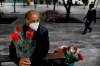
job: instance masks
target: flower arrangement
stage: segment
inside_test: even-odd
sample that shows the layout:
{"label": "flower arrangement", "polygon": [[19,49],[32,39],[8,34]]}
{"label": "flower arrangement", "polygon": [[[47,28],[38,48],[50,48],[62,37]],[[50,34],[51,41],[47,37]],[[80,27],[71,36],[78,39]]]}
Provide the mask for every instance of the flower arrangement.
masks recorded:
{"label": "flower arrangement", "polygon": [[53,21],[54,21],[58,20],[61,16],[61,14],[57,12],[56,12],[53,17]]}
{"label": "flower arrangement", "polygon": [[16,26],[16,31],[14,32],[10,35],[12,40],[13,40],[14,44],[16,48],[17,55],[20,57],[29,57],[31,53],[31,52],[34,47],[31,46],[32,38],[34,34],[34,31],[30,29],[26,31],[26,37],[24,36],[23,35],[22,27],[20,26]]}
{"label": "flower arrangement", "polygon": [[47,10],[45,11],[46,17],[47,20],[52,20],[53,12],[52,10]]}
{"label": "flower arrangement", "polygon": [[80,49],[76,47],[68,46],[64,45],[66,46],[61,46],[58,48],[57,48],[55,52],[64,52],[66,58],[65,59],[65,63],[70,64],[74,63],[78,61],[83,60],[83,55],[82,57],[81,50]]}
{"label": "flower arrangement", "polygon": [[46,13],[53,13],[53,11],[51,10],[47,10]]}
{"label": "flower arrangement", "polygon": [[55,21],[62,16],[61,15],[60,13],[56,11],[53,13],[53,10],[48,10],[44,13],[46,13],[48,19],[51,20]]}

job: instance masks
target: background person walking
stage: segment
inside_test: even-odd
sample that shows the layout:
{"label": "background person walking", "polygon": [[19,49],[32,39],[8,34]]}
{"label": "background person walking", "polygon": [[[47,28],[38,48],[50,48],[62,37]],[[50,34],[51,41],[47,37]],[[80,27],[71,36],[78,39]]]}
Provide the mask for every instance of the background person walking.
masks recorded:
{"label": "background person walking", "polygon": [[89,9],[84,19],[83,20],[87,19],[86,20],[85,23],[85,27],[83,32],[82,35],[86,34],[87,30],[88,28],[90,33],[93,29],[90,27],[90,25],[94,19],[94,23],[96,23],[96,10],[94,8],[94,4],[90,4],[89,7]]}

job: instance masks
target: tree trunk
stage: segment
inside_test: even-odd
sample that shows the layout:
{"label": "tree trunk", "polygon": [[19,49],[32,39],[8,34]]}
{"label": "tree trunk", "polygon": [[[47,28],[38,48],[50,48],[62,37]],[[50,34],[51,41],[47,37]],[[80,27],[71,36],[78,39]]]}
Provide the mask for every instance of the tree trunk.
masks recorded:
{"label": "tree trunk", "polygon": [[25,0],[23,0],[23,7],[25,7]]}
{"label": "tree trunk", "polygon": [[[54,3],[54,5],[52,17],[52,19],[55,13],[55,9],[56,3]],[[54,20],[54,22],[55,22],[55,21]]]}
{"label": "tree trunk", "polygon": [[3,7],[2,1],[1,3],[1,7]]}
{"label": "tree trunk", "polygon": [[34,5],[35,10],[37,5],[35,4],[34,4]]}
{"label": "tree trunk", "polygon": [[67,19],[69,19],[70,14],[71,4],[72,6],[71,2],[68,6],[67,11]]}
{"label": "tree trunk", "polygon": [[71,5],[72,5],[71,2],[73,1],[68,0],[67,3],[66,5],[64,1],[64,0],[63,1],[63,3],[67,12],[66,13],[66,19],[69,20],[70,13]]}
{"label": "tree trunk", "polygon": [[48,9],[48,5],[47,3],[47,7]]}
{"label": "tree trunk", "polygon": [[66,16],[65,17],[67,21],[68,13],[67,15],[68,10],[67,12],[68,9],[66,9]]}
{"label": "tree trunk", "polygon": [[47,4],[46,2],[47,6],[48,9],[48,5],[49,5],[47,0]]}
{"label": "tree trunk", "polygon": [[80,0],[79,1],[79,6],[80,4]]}
{"label": "tree trunk", "polygon": [[54,4],[53,12],[55,12],[55,8],[56,4]]}
{"label": "tree trunk", "polygon": [[2,8],[2,4],[1,2],[1,6]]}
{"label": "tree trunk", "polygon": [[14,0],[14,13],[16,13],[16,0]]}
{"label": "tree trunk", "polygon": [[84,10],[86,6],[84,3]]}
{"label": "tree trunk", "polygon": [[34,7],[36,10],[37,4],[37,0],[34,0]]}
{"label": "tree trunk", "polygon": [[[54,6],[53,10],[52,19],[54,17],[55,13],[55,9],[57,1],[58,0],[54,0],[53,3]],[[49,4],[50,4],[50,3],[49,2]],[[54,20],[54,22],[55,22],[55,21]]]}
{"label": "tree trunk", "polygon": [[66,18],[69,19],[70,11],[70,7],[68,7],[67,10],[67,14]]}
{"label": "tree trunk", "polygon": [[66,10],[66,20],[68,15],[67,12],[68,12],[67,9],[67,3],[66,5],[65,0],[63,0],[63,4]]}

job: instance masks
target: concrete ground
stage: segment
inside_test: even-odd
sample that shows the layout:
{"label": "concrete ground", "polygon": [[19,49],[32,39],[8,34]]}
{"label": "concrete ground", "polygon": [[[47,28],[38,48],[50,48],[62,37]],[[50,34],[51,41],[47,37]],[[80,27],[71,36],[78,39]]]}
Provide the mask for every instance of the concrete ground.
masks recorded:
{"label": "concrete ground", "polygon": [[[100,66],[100,60],[99,62],[100,56],[100,27],[99,29],[100,24],[99,19],[97,19],[97,23],[96,24],[92,23],[91,26],[93,29],[94,30],[90,33],[85,34],[87,35],[81,35],[82,32],[84,28],[84,23],[61,23],[45,22],[45,18],[44,15],[41,15],[41,24],[47,28],[48,28],[49,32],[50,45],[50,49],[49,52],[53,52],[56,48],[62,45],[67,45],[79,47],[82,51],[83,57],[84,55],[84,60],[82,61],[77,62],[76,61],[75,66]],[[17,25],[22,25],[24,22],[24,16],[27,11],[31,9],[34,9],[34,6],[25,6],[27,7],[20,6],[16,6],[16,9],[17,13],[12,13],[13,11],[13,6],[3,6],[5,7],[0,7],[0,10],[4,12],[7,16],[16,16],[19,18],[11,24],[0,24],[0,55],[7,55],[9,54],[9,50],[8,48],[11,41],[10,36],[10,34],[14,31],[14,27]],[[81,21],[84,21],[81,19],[83,19],[88,9],[88,7],[85,8],[87,9],[83,9],[83,6],[78,6],[74,8],[73,6],[71,9],[71,15],[69,15]],[[38,12],[43,13],[48,9],[54,9],[53,8],[52,4],[51,6],[50,4],[49,8],[46,8],[46,5],[38,5],[36,9]],[[65,10],[63,6],[57,6],[56,10],[63,14],[65,14]],[[12,62],[5,62],[1,64],[3,65],[1,66],[17,66]],[[97,17],[100,18],[99,14],[100,14],[99,6],[97,9]]]}

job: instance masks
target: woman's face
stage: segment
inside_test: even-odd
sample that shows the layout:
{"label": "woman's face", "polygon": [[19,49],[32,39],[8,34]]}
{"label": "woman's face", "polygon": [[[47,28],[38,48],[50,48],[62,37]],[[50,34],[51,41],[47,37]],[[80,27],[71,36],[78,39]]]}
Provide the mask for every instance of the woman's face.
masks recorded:
{"label": "woman's face", "polygon": [[39,22],[39,16],[36,14],[31,14],[30,19],[30,23],[35,23]]}
{"label": "woman's face", "polygon": [[32,15],[28,16],[28,20],[27,18],[25,23],[28,27],[31,23],[35,23],[39,22],[39,15],[35,14],[30,14]]}

